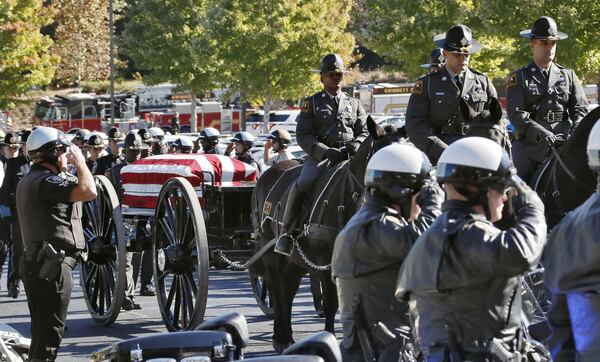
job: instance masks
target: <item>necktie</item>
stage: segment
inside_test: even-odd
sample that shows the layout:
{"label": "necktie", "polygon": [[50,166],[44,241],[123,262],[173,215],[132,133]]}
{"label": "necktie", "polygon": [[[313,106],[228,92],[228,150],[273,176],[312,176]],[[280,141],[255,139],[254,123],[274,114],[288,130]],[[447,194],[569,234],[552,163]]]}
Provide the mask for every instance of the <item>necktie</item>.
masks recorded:
{"label": "necktie", "polygon": [[339,105],[339,100],[337,96],[334,96],[333,99],[334,104],[336,108],[337,109]]}
{"label": "necktie", "polygon": [[549,77],[549,71],[548,69],[544,69],[543,71],[542,69],[542,73],[545,79],[548,79]]}
{"label": "necktie", "polygon": [[459,89],[462,90],[463,85],[462,83],[459,75],[456,75],[455,78],[456,84]]}

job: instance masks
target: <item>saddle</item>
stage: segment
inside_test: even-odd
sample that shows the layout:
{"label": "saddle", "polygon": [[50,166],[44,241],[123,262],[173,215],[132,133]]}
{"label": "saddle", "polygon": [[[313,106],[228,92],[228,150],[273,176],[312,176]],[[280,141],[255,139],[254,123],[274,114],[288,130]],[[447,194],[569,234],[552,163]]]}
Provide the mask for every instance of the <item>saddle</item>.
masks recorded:
{"label": "saddle", "polygon": [[[350,194],[356,203],[362,191],[362,185],[351,173],[348,160],[329,166],[329,162],[321,162],[318,167],[322,170],[321,176],[313,187],[314,193],[306,195],[301,211],[298,215],[297,228],[301,235],[313,239],[328,241],[333,241],[345,224],[347,212],[344,202],[346,195]],[[280,176],[267,195],[262,210],[261,226],[266,227],[265,223],[269,222],[276,225],[276,236],[280,233],[281,222],[291,186],[299,176],[302,169],[302,164],[288,170]]]}

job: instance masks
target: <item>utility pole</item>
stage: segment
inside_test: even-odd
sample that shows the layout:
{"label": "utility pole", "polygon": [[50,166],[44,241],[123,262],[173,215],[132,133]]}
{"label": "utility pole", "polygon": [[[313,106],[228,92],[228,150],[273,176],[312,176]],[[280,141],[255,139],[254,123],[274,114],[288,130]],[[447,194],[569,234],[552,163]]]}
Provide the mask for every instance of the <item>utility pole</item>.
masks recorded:
{"label": "utility pole", "polygon": [[110,114],[110,124],[113,128],[115,121],[115,103],[114,90],[115,76],[114,53],[114,43],[113,36],[114,30],[113,7],[113,0],[109,0],[109,36],[110,58]]}

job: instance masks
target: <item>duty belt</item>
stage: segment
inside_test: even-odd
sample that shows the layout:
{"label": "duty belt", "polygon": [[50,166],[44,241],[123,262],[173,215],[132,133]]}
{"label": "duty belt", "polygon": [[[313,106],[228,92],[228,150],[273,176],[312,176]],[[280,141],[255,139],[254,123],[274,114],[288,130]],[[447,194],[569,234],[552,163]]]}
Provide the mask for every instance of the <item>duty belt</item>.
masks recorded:
{"label": "duty belt", "polygon": [[469,128],[469,124],[465,123],[458,123],[460,124],[455,124],[446,126],[438,127],[434,128],[437,134],[453,136],[457,135],[464,136],[466,135]]}
{"label": "duty belt", "polygon": [[[63,262],[73,268],[76,264],[79,259],[86,260],[87,256],[84,251],[72,249],[71,250],[67,250],[60,248],[55,248],[56,252],[64,254]],[[37,244],[33,251],[25,250],[25,260],[29,263],[33,263],[37,260],[38,256],[42,249],[42,244]]]}

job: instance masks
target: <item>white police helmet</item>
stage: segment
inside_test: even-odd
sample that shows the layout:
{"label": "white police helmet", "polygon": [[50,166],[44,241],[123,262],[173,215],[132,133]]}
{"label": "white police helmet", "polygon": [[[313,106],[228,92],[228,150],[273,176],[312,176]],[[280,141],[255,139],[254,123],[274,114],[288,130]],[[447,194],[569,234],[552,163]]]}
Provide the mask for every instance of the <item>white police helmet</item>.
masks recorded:
{"label": "white police helmet", "polygon": [[160,141],[164,139],[165,135],[165,134],[164,130],[159,127],[152,127],[148,129],[154,141]]}
{"label": "white police helmet", "polygon": [[516,172],[511,160],[501,146],[489,139],[480,137],[466,137],[449,145],[439,158],[437,169],[437,180],[441,183],[449,183],[455,186],[460,193],[468,197],[467,186],[474,186],[480,188],[479,192],[480,196],[487,194],[487,188],[504,188],[512,182],[511,178]]}
{"label": "white police helmet", "polygon": [[600,121],[596,121],[588,137],[587,149],[588,159],[588,165],[593,171],[600,172]]}
{"label": "white police helmet", "polygon": [[29,156],[32,158],[45,156],[50,152],[58,148],[71,146],[72,145],[66,138],[62,132],[54,128],[48,127],[37,127],[31,134],[27,140],[26,144]]}
{"label": "white police helmet", "polygon": [[402,199],[410,196],[419,191],[425,180],[431,178],[431,174],[432,166],[427,156],[415,147],[407,144],[392,144],[381,149],[372,156],[367,165],[364,183],[367,188],[375,188],[379,190],[379,193],[392,201],[397,202]]}

